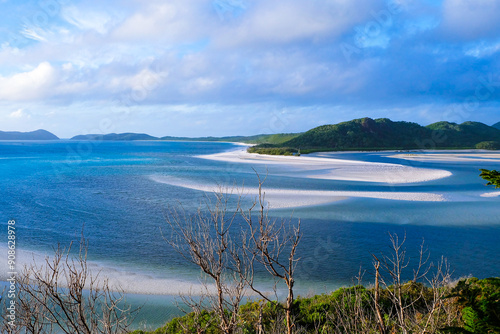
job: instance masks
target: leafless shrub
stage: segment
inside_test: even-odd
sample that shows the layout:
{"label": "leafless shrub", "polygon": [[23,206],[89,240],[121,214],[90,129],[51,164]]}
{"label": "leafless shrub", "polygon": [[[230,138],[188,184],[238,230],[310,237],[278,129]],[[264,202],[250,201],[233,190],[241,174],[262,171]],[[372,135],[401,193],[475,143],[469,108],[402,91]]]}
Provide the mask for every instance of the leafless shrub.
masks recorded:
{"label": "leafless shrub", "polygon": [[[248,262],[250,265],[251,274],[243,276],[251,289],[265,300],[272,302],[271,298],[254,284],[254,269],[256,263],[264,267],[273,278],[275,282],[275,292],[277,284],[281,281],[286,285],[287,293],[287,297],[283,306],[285,312],[286,326],[286,333],[291,334],[294,330],[294,323],[292,317],[292,310],[294,298],[295,271],[298,260],[296,257],[296,252],[302,236],[300,228],[300,220],[295,227],[290,220],[273,220],[268,215],[268,211],[265,206],[265,194],[262,189],[263,181],[257,173],[259,185],[258,190],[258,197],[251,207],[246,212],[241,209],[241,213],[249,228],[248,234],[243,237],[245,241],[243,246],[246,254],[251,259]],[[256,221],[253,217],[252,213],[256,207],[258,212]],[[278,299],[276,293],[275,294],[276,301]]]}
{"label": "leafless shrub", "polygon": [[[418,255],[418,262],[413,269],[413,278],[409,281],[403,280],[410,267],[410,259],[405,248],[406,234],[401,241],[397,234],[390,234],[391,250],[389,255],[383,254],[379,257],[373,255],[376,272],[376,283],[374,296],[374,308],[377,314],[377,320],[380,333],[387,333],[391,327],[405,334],[410,333],[437,333],[442,321],[442,317],[446,312],[451,310],[446,308],[448,306],[444,297],[448,294],[451,275],[450,269],[444,257],[436,265],[429,261],[430,255],[422,242]],[[389,313],[387,317],[392,324],[386,324],[381,314],[379,282],[384,288],[383,292],[392,305],[391,310],[385,310]],[[449,322],[453,321],[454,317],[450,317]],[[396,316],[391,316],[393,311]]]}
{"label": "leafless shrub", "polygon": [[213,313],[218,318],[213,320],[218,322],[218,328],[224,333],[234,333],[239,323],[239,306],[245,294],[246,285],[245,280],[248,266],[240,249],[232,238],[230,230],[236,218],[239,214],[240,202],[239,197],[234,208],[230,211],[229,203],[232,191],[225,191],[221,188],[215,195],[215,202],[210,196],[206,196],[205,211],[199,209],[195,215],[189,215],[184,209],[172,209],[167,217],[167,222],[171,228],[171,236],[165,239],[176,251],[188,261],[199,267],[203,273],[204,279],[208,279],[210,283],[205,280],[203,284],[203,290],[198,293],[199,297],[185,296],[183,301],[197,314],[201,314],[203,309]]}
{"label": "leafless shrub", "polygon": [[[277,222],[270,219],[265,208],[265,195],[262,190],[263,180],[257,175],[259,182],[259,196],[247,210],[241,208],[242,193],[235,193],[237,200],[230,206],[230,199],[235,191],[221,188],[214,194],[214,200],[207,194],[204,210],[199,209],[196,214],[188,214],[182,207],[170,210],[166,220],[171,229],[171,236],[164,238],[181,256],[201,269],[204,278],[202,291],[194,299],[193,296],[183,296],[184,303],[188,305],[195,314],[201,314],[203,309],[214,315],[217,326],[223,333],[234,333],[240,325],[239,305],[249,289],[269,302],[276,302],[277,298],[276,289],[274,293],[275,299],[271,298],[267,292],[256,287],[254,279],[256,266],[262,265],[275,280],[274,289],[280,280],[287,286],[287,297],[284,305],[279,304],[285,311],[287,333],[292,333],[293,329],[292,309],[294,298],[293,290],[294,284],[294,273],[297,261],[295,257],[297,247],[301,238],[300,223],[296,226],[284,221]],[[237,228],[233,226],[238,217],[247,223]],[[252,216],[254,209],[258,209],[258,216],[256,220]],[[263,324],[257,324],[257,330]]]}
{"label": "leafless shrub", "polygon": [[43,264],[32,263],[25,266],[22,272],[17,277],[18,288],[16,320],[15,332],[6,329],[7,323],[3,323],[2,332],[11,333],[31,333],[35,334],[59,332],[65,333],[104,334],[126,333],[133,319],[133,315],[137,310],[131,311],[130,307],[125,306],[123,291],[116,292],[112,290],[107,279],[101,279],[99,273],[93,274],[89,269],[87,263],[87,243],[82,236],[77,257],[71,255],[71,245],[66,249],[58,245],[52,258],[46,258]]}

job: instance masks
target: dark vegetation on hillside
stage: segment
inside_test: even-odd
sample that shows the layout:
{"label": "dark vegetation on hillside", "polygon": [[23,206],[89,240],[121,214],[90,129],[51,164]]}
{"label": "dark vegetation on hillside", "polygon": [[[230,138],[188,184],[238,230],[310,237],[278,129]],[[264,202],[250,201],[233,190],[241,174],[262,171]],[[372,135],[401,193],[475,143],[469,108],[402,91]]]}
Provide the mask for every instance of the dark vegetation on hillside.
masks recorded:
{"label": "dark vegetation on hillside", "polygon": [[438,122],[424,127],[418,124],[409,122],[394,122],[385,118],[379,119],[363,118],[332,125],[326,125],[317,127],[279,145],[258,145],[249,149],[251,153],[280,154],[284,150],[285,154],[291,152],[296,153],[300,150],[302,154],[316,151],[347,150],[369,150],[392,149],[402,150],[415,149],[454,149],[475,148],[480,143],[480,148],[494,149],[500,140],[500,130],[496,128],[477,122],[465,122],[461,124],[446,122]]}
{"label": "dark vegetation on hillside", "polygon": [[242,142],[250,144],[259,144],[263,143],[280,144],[293,138],[299,135],[294,133],[283,133],[281,134],[262,134],[251,136],[237,136],[215,137],[198,137],[194,138],[190,137],[174,137],[170,136],[162,137],[161,140],[174,141],[202,141],[225,142]]}
{"label": "dark vegetation on hillside", "polygon": [[500,122],[496,123],[493,125],[491,126],[498,129],[500,129]]}
{"label": "dark vegetation on hillside", "polygon": [[492,150],[500,150],[500,142],[496,141],[486,141],[476,144],[475,148],[477,149]]}
{"label": "dark vegetation on hillside", "polygon": [[467,147],[474,148],[479,142],[488,141],[500,141],[500,130],[478,122],[465,122],[460,124],[445,122],[438,122],[425,127],[436,132],[439,132],[443,138],[443,142],[436,145],[439,147]]}

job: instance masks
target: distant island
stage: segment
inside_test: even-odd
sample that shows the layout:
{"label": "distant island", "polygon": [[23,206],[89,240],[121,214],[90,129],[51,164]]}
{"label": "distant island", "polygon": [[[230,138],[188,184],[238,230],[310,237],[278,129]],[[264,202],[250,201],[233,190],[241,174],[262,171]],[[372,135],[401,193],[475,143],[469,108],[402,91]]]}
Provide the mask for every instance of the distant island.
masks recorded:
{"label": "distant island", "polygon": [[[396,122],[386,118],[374,119],[366,117],[336,124],[316,127],[308,131],[301,133],[262,134],[249,136],[204,137],[176,137],[172,136],[156,137],[142,133],[87,134],[74,136],[69,140],[82,141],[147,141],[152,140],[173,141],[239,142],[256,145],[247,149],[251,153],[279,155],[289,155],[325,151],[370,150],[400,150],[423,149],[487,149],[496,150],[500,149],[500,122],[491,126],[478,122],[469,121],[459,124],[443,121],[424,126],[411,122],[400,121]],[[45,130],[39,130],[31,132],[0,132],[0,140],[59,140],[57,136]]]}
{"label": "distant island", "polygon": [[96,140],[113,141],[149,140],[176,141],[195,141],[218,142],[242,142],[250,144],[269,143],[278,144],[295,137],[300,134],[262,134],[251,136],[237,136],[215,137],[176,137],[172,136],[156,137],[145,134],[131,133],[119,133],[121,134],[112,133],[103,135],[95,134],[79,135],[71,138],[71,140],[87,140],[94,141]]}
{"label": "distant island", "polygon": [[78,135],[71,138],[71,140],[90,141],[125,141],[146,140],[158,140],[159,138],[151,136],[147,134],[129,133],[122,133],[120,134],[112,133],[110,134],[94,134]]}
{"label": "distant island", "polygon": [[40,129],[35,131],[29,132],[16,132],[18,131],[8,132],[0,131],[0,140],[60,140],[57,136],[45,130]]}

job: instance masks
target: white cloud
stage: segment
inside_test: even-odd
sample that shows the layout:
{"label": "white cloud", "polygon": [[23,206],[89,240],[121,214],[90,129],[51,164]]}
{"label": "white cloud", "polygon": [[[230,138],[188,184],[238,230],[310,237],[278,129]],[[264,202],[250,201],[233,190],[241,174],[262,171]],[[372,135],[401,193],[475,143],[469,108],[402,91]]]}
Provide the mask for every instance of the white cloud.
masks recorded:
{"label": "white cloud", "polygon": [[12,118],[16,119],[25,118],[29,118],[32,116],[29,114],[25,113],[23,109],[21,108],[9,114],[9,117]]}
{"label": "white cloud", "polygon": [[119,41],[163,41],[187,43],[194,41],[203,36],[212,29],[207,25],[206,16],[202,12],[204,3],[208,8],[208,1],[192,0],[172,0],[167,2],[161,1],[150,1],[126,19],[112,32],[112,36]]}
{"label": "white cloud", "polygon": [[[57,108],[58,129],[72,135],[85,131],[69,129],[84,123],[90,129],[97,126],[105,110],[119,107],[127,110],[127,126],[116,127],[123,131],[157,131],[158,135],[165,135],[172,131],[182,135],[190,129],[195,118],[207,126],[197,129],[208,135],[218,135],[221,116],[206,116],[222,108],[228,124],[235,124],[234,134],[244,130],[249,134],[258,132],[257,125],[249,125],[260,106],[244,107],[256,102],[302,109],[296,106],[324,105],[323,111],[314,117],[306,116],[307,111],[296,111],[297,131],[323,123],[370,115],[368,111],[385,104],[405,105],[411,101],[418,105],[421,100],[456,98],[456,93],[476,84],[477,72],[498,68],[499,39],[474,40],[460,43],[459,39],[471,39],[495,36],[500,29],[500,0],[444,0],[444,5],[438,2],[410,0],[119,0],[110,2],[91,1],[62,5],[60,13],[40,29],[25,29],[21,43],[0,40],[0,103],[7,105],[1,120],[18,126],[48,121],[47,111]],[[391,1],[401,3],[401,10],[393,16],[376,37],[359,46],[354,38],[359,28],[372,27]],[[353,43],[357,50],[349,64],[339,47],[342,42]],[[436,27],[458,38],[451,43],[434,34]],[[174,105],[186,106],[182,113],[175,110],[160,118],[165,110]],[[464,69],[466,79],[457,80],[456,68]],[[275,108],[268,106],[261,113],[262,120]],[[389,107],[376,115],[380,117],[392,115]],[[155,114],[149,119],[144,117],[145,110]],[[20,25],[7,31],[23,31]],[[471,56],[483,58],[479,65]],[[406,118],[424,118],[415,114]],[[169,131],[164,130],[166,124],[172,125]],[[366,48],[366,46],[381,46],[386,48]],[[271,131],[293,131],[272,128]],[[429,115],[439,112],[431,109]],[[354,114],[359,103],[361,109]],[[134,123],[143,124],[140,129]]]}
{"label": "white cloud", "polygon": [[38,41],[46,42],[47,40],[48,39],[44,36],[42,36],[46,34],[45,33],[42,29],[36,28],[25,27],[21,32],[22,35],[27,38]]}
{"label": "white cloud", "polygon": [[336,37],[347,32],[364,19],[368,17],[369,13],[380,6],[381,1],[353,1],[337,0],[323,1],[295,0],[292,5],[289,0],[277,0],[273,1],[259,1],[242,17],[241,21],[236,21],[234,26],[223,26],[216,37],[217,44],[233,46],[234,45],[253,45],[261,43],[269,44],[297,42],[305,39],[316,42],[325,38]]}
{"label": "white cloud", "polygon": [[43,98],[52,94],[51,90],[52,90],[57,77],[56,70],[47,62],[42,62],[37,67],[30,71],[18,73],[8,77],[4,77],[0,76],[0,100],[21,101]]}
{"label": "white cloud", "polygon": [[443,4],[443,25],[445,30],[456,36],[467,39],[473,39],[489,37],[493,36],[497,37],[500,26],[500,0],[445,0]]}
{"label": "white cloud", "polygon": [[75,26],[79,29],[84,31],[87,30],[94,30],[101,34],[107,33],[112,20],[111,16],[104,12],[100,11],[89,11],[78,8],[74,6],[63,7],[62,15],[65,20],[69,23]]}
{"label": "white cloud", "polygon": [[488,57],[500,51],[500,41],[496,41],[498,42],[490,44],[488,43],[480,43],[468,48],[465,52],[466,55],[472,56],[477,58]]}
{"label": "white cloud", "polygon": [[113,38],[119,41],[157,41],[187,43],[197,42],[203,39],[208,39],[220,46],[230,47],[244,45],[253,46],[257,44],[286,43],[308,39],[315,42],[326,37],[335,37],[344,33],[370,16],[371,12],[383,7],[383,1],[352,0],[325,0],[321,1],[299,0],[276,0],[270,1],[258,0],[240,8],[238,16],[228,20],[221,20],[217,7],[212,0],[173,0],[168,2],[160,1],[149,2],[140,8],[121,23],[112,33]]}

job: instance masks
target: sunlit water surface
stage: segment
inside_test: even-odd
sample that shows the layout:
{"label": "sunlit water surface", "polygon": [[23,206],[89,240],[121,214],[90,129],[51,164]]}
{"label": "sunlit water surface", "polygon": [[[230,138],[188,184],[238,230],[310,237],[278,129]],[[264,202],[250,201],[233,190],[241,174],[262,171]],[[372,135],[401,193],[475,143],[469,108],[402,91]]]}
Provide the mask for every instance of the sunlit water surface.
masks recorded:
{"label": "sunlit water surface", "polygon": [[[165,214],[180,203],[189,211],[196,210],[203,198],[203,192],[157,182],[151,176],[167,176],[199,183],[230,185],[255,185],[256,177],[251,165],[220,162],[197,158],[198,155],[215,153],[238,148],[235,144],[192,142],[0,142],[0,229],[6,232],[8,219],[15,219],[17,228],[17,250],[48,255],[56,244],[68,245],[70,241],[79,239],[82,228],[89,243],[89,259],[107,269],[111,274],[140,277],[131,284],[156,284],[153,282],[197,281],[198,271],[169,248],[161,236],[160,229],[166,230]],[[288,168],[274,165],[268,167],[266,187],[289,189],[422,192],[443,194],[447,202],[419,202],[358,198],[352,198],[327,205],[272,211],[271,216],[300,218],[304,236],[300,246],[300,260],[297,272],[297,288],[302,295],[326,292],[351,282],[361,268],[366,269],[365,280],[371,281],[371,253],[388,252],[388,232],[407,236],[407,249],[412,255],[424,239],[434,261],[445,255],[456,277],[472,275],[479,277],[499,276],[500,270],[498,256],[500,249],[500,197],[480,197],[483,193],[495,191],[478,176],[480,168],[498,169],[499,161],[419,162],[391,158],[388,152],[326,154],[332,157],[355,160],[396,163],[418,167],[444,169],[454,173],[450,177],[428,182],[396,185],[346,181],[331,181],[293,177]],[[178,313],[172,296],[130,294],[128,299],[136,305],[145,304],[136,322],[155,327]],[[253,166],[263,175],[267,171],[263,165]],[[0,244],[5,249],[7,239],[5,232]]]}

